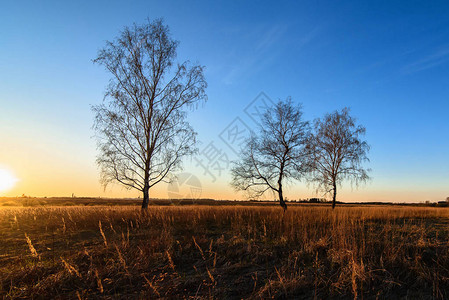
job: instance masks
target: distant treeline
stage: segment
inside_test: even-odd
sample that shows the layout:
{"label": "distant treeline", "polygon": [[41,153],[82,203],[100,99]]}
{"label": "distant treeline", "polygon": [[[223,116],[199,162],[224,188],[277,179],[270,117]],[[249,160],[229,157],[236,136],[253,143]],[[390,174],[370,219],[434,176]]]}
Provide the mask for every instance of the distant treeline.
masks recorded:
{"label": "distant treeline", "polygon": [[[23,197],[0,197],[0,206],[5,207],[27,207],[50,206],[137,206],[141,205],[141,198],[112,198],[78,197],[35,197],[25,196]],[[212,206],[227,205],[269,206],[276,205],[276,200],[216,200],[207,198],[203,199],[166,199],[152,198],[149,204],[159,206],[194,205],[208,205]],[[338,204],[350,206],[359,205],[377,205],[400,206],[444,207],[448,207],[448,202],[442,201],[435,203],[428,202],[418,203],[404,203],[382,202],[343,202],[337,201]],[[307,198],[309,199],[289,200],[285,201],[291,204],[307,204],[330,205],[331,202],[323,198]]]}

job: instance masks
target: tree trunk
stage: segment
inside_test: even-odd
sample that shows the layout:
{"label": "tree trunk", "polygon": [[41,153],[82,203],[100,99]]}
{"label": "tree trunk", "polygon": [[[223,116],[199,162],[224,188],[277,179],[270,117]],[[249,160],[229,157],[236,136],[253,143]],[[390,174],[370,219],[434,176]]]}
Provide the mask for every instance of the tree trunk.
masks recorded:
{"label": "tree trunk", "polygon": [[149,202],[149,185],[147,184],[145,184],[143,191],[143,195],[142,210],[146,210],[148,208]]}
{"label": "tree trunk", "polygon": [[279,189],[278,191],[280,204],[284,211],[284,213],[287,209],[287,206],[283,198],[283,196],[282,185],[279,185]]}
{"label": "tree trunk", "polygon": [[284,211],[284,214],[287,209],[287,206],[284,200],[283,195],[282,185],[282,181],[284,170],[284,163],[282,163],[280,168],[280,172],[278,180],[278,192],[280,204]]}
{"label": "tree trunk", "polygon": [[332,209],[334,209],[336,205],[336,201],[337,189],[336,183],[334,181],[333,188],[333,198],[332,205]]}

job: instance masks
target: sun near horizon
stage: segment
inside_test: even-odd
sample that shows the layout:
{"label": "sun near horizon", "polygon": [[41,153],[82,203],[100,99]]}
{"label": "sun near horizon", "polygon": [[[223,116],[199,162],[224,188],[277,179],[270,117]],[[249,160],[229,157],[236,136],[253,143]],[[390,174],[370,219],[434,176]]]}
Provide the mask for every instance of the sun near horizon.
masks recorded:
{"label": "sun near horizon", "polygon": [[4,193],[12,189],[19,180],[19,179],[15,177],[14,173],[8,169],[4,167],[0,167],[0,196]]}

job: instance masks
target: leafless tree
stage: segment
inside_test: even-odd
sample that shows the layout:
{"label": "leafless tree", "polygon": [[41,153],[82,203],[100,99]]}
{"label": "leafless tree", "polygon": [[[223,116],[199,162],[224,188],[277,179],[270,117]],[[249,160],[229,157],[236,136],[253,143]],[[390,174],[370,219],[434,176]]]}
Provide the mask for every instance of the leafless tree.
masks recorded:
{"label": "leafless tree", "polygon": [[187,109],[196,107],[199,102],[207,100],[205,89],[207,85],[203,73],[203,67],[186,62],[174,65],[178,42],[172,39],[168,28],[161,19],[141,25],[135,25],[130,28],[126,27],[113,42],[107,42],[105,47],[100,50],[94,62],[103,66],[113,75],[106,90],[104,103],[93,107],[95,118],[94,127],[97,133],[99,153],[97,162],[101,170],[101,181],[105,186],[111,182],[117,182],[128,188],[136,189],[143,192],[142,209],[148,208],[149,200],[149,189],[155,185],[170,179],[170,173],[180,168],[182,158],[195,152],[196,134],[186,120]]}
{"label": "leafless tree", "polygon": [[336,208],[337,186],[341,185],[342,181],[349,180],[356,185],[369,179],[368,173],[369,169],[365,169],[362,165],[364,161],[369,161],[367,154],[370,148],[366,141],[361,140],[366,131],[365,127],[356,124],[356,120],[350,116],[350,109],[344,108],[343,110],[328,114],[322,119],[315,120],[314,125],[314,131],[309,142],[309,147],[311,154],[311,162],[312,170],[310,179],[317,184],[318,188],[326,193],[332,192],[333,195],[332,208]]}
{"label": "leafless tree", "polygon": [[294,179],[300,179],[305,171],[305,162],[307,157],[305,153],[306,142],[310,131],[308,122],[303,121],[303,115],[301,106],[294,106],[290,98],[285,101],[281,101],[265,112],[261,119],[261,124],[258,134],[253,134],[243,149],[242,148],[241,159],[235,163],[231,171],[232,175],[232,180],[231,184],[237,190],[244,190],[253,198],[262,196],[266,191],[270,190],[278,194],[280,204],[285,211],[287,206],[284,200],[283,191],[283,184],[285,180]]}

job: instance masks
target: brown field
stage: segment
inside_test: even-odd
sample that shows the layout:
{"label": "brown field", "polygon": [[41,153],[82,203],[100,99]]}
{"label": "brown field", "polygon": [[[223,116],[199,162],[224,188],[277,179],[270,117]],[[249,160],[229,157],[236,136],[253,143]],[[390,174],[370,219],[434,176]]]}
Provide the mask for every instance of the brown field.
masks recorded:
{"label": "brown field", "polygon": [[280,207],[244,206],[152,206],[144,216],[136,206],[0,207],[0,296],[4,298],[193,298],[275,298],[324,299],[335,298],[396,299],[400,298],[419,299],[449,298],[449,208],[375,206],[353,207],[339,207],[333,212],[328,206],[291,205],[284,215]]}

